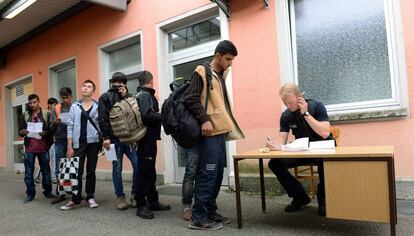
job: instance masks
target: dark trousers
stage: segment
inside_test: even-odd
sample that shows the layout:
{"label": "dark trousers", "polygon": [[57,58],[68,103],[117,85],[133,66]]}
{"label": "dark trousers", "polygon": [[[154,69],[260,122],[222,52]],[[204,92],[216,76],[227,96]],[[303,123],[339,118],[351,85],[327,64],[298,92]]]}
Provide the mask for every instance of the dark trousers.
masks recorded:
{"label": "dark trousers", "polygon": [[92,198],[94,198],[95,189],[96,181],[96,177],[95,173],[98,159],[99,143],[92,143],[90,144],[84,143],[80,144],[79,148],[74,150],[74,155],[79,157],[79,161],[78,180],[79,183],[78,188],[78,194],[72,196],[72,201],[78,204],[82,201],[82,179],[84,171],[85,161],[86,159],[86,184],[85,191],[87,195],[86,200],[87,201]]}
{"label": "dark trousers", "polygon": [[226,152],[224,135],[218,135],[210,137],[204,137],[199,144],[199,161],[195,180],[194,197],[194,204],[192,210],[192,218],[193,222],[200,224],[206,223],[209,215],[213,215],[216,214],[217,207],[216,203],[216,199],[219,193],[223,177],[224,165],[225,167]]}
{"label": "dark trousers", "polygon": [[138,147],[137,153],[138,161],[138,168],[136,180],[136,189],[135,196],[137,203],[137,207],[142,207],[147,206],[147,202],[157,202],[159,199],[158,193],[155,185],[157,176],[155,166],[156,162],[157,148],[157,141],[145,138],[139,142]]}
{"label": "dark trousers", "polygon": [[324,177],[323,161],[320,159],[273,159],[269,161],[269,167],[272,171],[277,177],[282,186],[287,193],[289,197],[294,198],[303,198],[307,196],[307,194],[301,183],[288,171],[288,169],[308,164],[315,163],[318,165],[319,183],[317,189],[317,194],[318,202],[321,206],[325,204]]}

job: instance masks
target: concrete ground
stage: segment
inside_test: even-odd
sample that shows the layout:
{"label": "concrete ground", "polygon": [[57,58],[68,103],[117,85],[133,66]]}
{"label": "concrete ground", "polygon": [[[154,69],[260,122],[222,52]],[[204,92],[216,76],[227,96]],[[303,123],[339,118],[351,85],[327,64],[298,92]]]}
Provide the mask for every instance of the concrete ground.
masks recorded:
{"label": "concrete ground", "polygon": [[[219,212],[231,218],[233,222],[222,229],[214,232],[196,232],[187,228],[188,222],[181,219],[180,186],[163,186],[159,187],[161,201],[172,205],[172,210],[168,212],[157,212],[154,220],[144,220],[135,216],[135,209],[129,209],[125,211],[116,210],[112,183],[107,181],[97,181],[96,199],[100,207],[93,210],[85,206],[74,210],[66,211],[59,210],[61,204],[51,205],[49,200],[43,198],[41,187],[37,186],[38,193],[34,201],[23,205],[23,200],[25,196],[25,186],[23,180],[23,175],[0,173],[0,236],[13,235],[110,235],[193,235],[197,233],[201,235],[300,235],[389,235],[389,225],[372,223],[337,220],[329,219],[318,216],[315,202],[298,213],[288,214],[283,211],[284,205],[290,201],[285,197],[271,197],[267,198],[268,213],[261,213],[260,196],[254,195],[242,194],[242,205],[244,221],[243,229],[237,229],[236,218],[235,195],[224,188],[218,199]],[[414,201],[398,201],[398,216],[397,235],[414,235]],[[126,183],[125,189],[130,189],[130,183]]]}

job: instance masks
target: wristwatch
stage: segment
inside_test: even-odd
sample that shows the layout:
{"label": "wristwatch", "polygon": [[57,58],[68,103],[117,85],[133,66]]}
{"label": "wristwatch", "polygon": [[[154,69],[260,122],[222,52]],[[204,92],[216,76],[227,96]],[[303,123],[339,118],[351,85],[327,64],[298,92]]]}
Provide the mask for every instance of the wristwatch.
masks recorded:
{"label": "wristwatch", "polygon": [[303,113],[302,116],[310,116],[310,113],[307,111]]}

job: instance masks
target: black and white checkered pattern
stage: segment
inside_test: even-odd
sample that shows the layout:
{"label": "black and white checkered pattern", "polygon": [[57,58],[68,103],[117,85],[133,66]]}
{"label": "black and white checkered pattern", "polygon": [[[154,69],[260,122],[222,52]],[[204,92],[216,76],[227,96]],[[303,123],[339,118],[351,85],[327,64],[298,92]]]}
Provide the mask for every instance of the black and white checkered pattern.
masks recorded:
{"label": "black and white checkered pattern", "polygon": [[76,195],[78,192],[78,181],[77,176],[78,178],[79,161],[79,157],[74,157],[70,159],[66,158],[63,158],[60,160],[59,167],[60,172],[59,175],[58,189],[60,194],[66,194],[64,193],[72,194]]}

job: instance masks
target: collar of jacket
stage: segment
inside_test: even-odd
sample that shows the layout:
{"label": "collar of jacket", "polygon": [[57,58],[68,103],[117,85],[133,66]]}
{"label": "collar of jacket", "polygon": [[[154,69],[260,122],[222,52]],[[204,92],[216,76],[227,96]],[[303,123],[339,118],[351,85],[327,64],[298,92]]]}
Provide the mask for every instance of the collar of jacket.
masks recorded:
{"label": "collar of jacket", "polygon": [[137,92],[145,91],[151,93],[149,94],[153,95],[155,94],[155,90],[151,88],[143,87],[139,86],[137,89]]}

